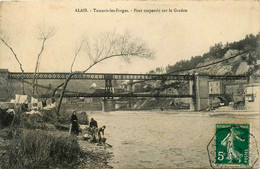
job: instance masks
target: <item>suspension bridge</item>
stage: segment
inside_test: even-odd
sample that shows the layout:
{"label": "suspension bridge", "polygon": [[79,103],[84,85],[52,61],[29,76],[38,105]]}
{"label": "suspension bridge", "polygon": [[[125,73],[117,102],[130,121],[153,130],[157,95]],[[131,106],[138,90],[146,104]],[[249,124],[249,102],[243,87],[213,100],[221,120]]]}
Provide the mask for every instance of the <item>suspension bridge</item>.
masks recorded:
{"label": "suspension bridge", "polygon": [[[249,76],[243,75],[212,75],[188,74],[184,75],[174,74],[132,74],[110,73],[75,73],[71,78],[71,80],[105,80],[105,93],[82,93],[68,94],[64,97],[104,97],[104,101],[108,98],[121,97],[157,97],[180,98],[191,98],[191,109],[197,110],[197,111],[205,109],[209,104],[209,98],[213,96],[220,96],[224,94],[220,93],[210,94],[209,91],[209,82],[214,80],[229,81],[242,80],[249,81]],[[182,95],[162,94],[160,92],[154,93],[135,93],[131,92],[127,93],[114,93],[112,89],[113,85],[111,82],[115,80],[129,80],[131,85],[137,82],[132,81],[144,81],[159,80],[163,82],[168,81],[187,81],[189,84],[189,94]],[[11,72],[7,71],[0,71],[0,77],[8,80],[15,79],[19,80],[26,79],[39,79],[46,80],[65,79],[71,74],[66,72],[42,72],[35,74],[32,72],[26,72],[22,73],[18,72]]]}

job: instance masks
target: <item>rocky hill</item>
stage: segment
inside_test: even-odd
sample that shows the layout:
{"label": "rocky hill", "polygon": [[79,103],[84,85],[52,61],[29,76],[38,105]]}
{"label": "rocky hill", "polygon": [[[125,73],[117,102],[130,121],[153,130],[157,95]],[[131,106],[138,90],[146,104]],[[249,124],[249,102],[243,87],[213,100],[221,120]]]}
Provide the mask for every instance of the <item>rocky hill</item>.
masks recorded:
{"label": "rocky hill", "polygon": [[174,65],[168,65],[166,68],[166,73],[173,74],[200,73],[204,73],[214,75],[236,75],[255,74],[259,74],[260,54],[260,32],[256,36],[251,34],[246,36],[245,38],[237,42],[229,43],[224,45],[220,42],[211,47],[210,48],[209,52],[205,53],[201,56],[197,56],[193,57],[189,60],[182,60],[178,62]]}
{"label": "rocky hill", "polygon": [[[239,50],[233,50],[231,49],[226,52],[222,58],[218,58],[210,57],[206,59],[202,62],[197,65],[195,70],[187,71],[189,72],[193,72],[204,73],[214,75],[244,75],[257,72],[258,69],[259,71],[259,62],[258,64],[259,55],[256,51],[252,50],[240,55],[243,51]],[[213,64],[216,63],[218,64]],[[211,66],[206,66],[209,65]],[[205,66],[207,67],[202,67]]]}

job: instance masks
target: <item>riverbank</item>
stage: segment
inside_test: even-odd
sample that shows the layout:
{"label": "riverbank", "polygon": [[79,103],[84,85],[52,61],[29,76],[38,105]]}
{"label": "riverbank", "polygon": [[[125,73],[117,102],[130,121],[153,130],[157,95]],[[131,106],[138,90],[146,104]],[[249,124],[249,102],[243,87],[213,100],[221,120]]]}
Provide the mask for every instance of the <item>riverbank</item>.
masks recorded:
{"label": "riverbank", "polygon": [[[113,157],[113,153],[109,147],[101,145],[99,145],[96,143],[91,143],[83,139],[83,134],[81,133],[80,132],[79,136],[75,137],[76,138],[80,148],[81,152],[80,158],[79,160],[79,164],[74,166],[74,168],[81,169],[90,169],[105,168],[110,169],[114,167],[112,167],[108,165],[108,161]],[[60,131],[56,130],[51,132],[52,134],[69,136],[68,132]],[[57,168],[54,169],[64,169],[61,167],[62,168]]]}
{"label": "riverbank", "polygon": [[[67,131],[56,130],[52,124],[48,124],[48,126],[53,126],[48,129],[42,130],[43,129],[29,130],[22,130],[22,137],[18,136],[18,135],[14,137],[10,136],[12,128],[8,127],[0,129],[0,168],[14,168],[14,166],[21,168],[28,168],[29,165],[31,169],[35,168],[65,169],[76,168],[82,169],[95,168],[113,168],[108,165],[108,160],[112,158],[113,154],[107,147],[103,146],[99,146],[95,144],[90,143],[84,140],[82,136],[74,137],[70,136]],[[32,148],[33,144],[38,148],[36,149]],[[18,154],[23,154],[22,156]],[[22,150],[26,150],[25,152]]]}
{"label": "riverbank", "polygon": [[[75,137],[76,138],[81,151],[81,154],[79,158],[79,163],[73,167],[78,169],[103,168],[107,168],[109,169],[114,168],[108,165],[108,161],[113,157],[113,153],[109,147],[107,146],[99,145],[96,143],[91,143],[83,139],[83,133],[80,133],[79,136]],[[67,131],[63,131],[55,130],[56,131],[51,131],[50,134],[54,134],[60,136],[70,136],[68,132]],[[63,167],[57,168],[57,167],[54,169],[63,169]]]}
{"label": "riverbank", "polygon": [[[172,161],[165,161],[169,164],[162,163],[166,160],[164,156],[176,156],[176,152],[182,151],[182,156],[186,158],[193,158],[188,155],[188,150],[179,142],[199,145],[198,149],[189,144],[190,149],[194,149],[194,156],[198,154],[204,159],[202,167],[208,167],[204,156],[200,154],[202,149],[204,150],[207,142],[203,139],[210,140],[214,132],[214,128],[216,122],[235,122],[252,123],[252,132],[258,138],[257,132],[260,116],[260,112],[256,112],[245,110],[235,110],[227,105],[211,111],[193,112],[187,110],[164,110],[158,109],[142,111],[114,111],[110,112],[94,111],[87,111],[88,117],[93,117],[97,120],[99,125],[106,124],[106,136],[109,142],[115,146],[111,148],[90,143],[82,139],[82,132],[76,139],[81,151],[76,164],[64,164],[56,165],[53,163],[48,167],[52,169],[75,168],[83,169],[92,168],[119,168],[126,167],[143,168],[147,167],[150,168],[154,162],[159,169],[161,165],[167,167],[176,166],[184,166],[184,163],[176,164]],[[31,132],[40,131],[44,131],[56,137],[62,136],[70,138],[68,131],[69,122],[65,123],[66,120],[62,123],[54,122],[50,123],[50,119],[54,113],[49,112],[47,122],[44,120],[48,112],[44,112],[43,117],[35,118],[39,115],[30,115],[25,119],[24,127],[30,127]],[[8,128],[0,129],[0,165],[5,159],[5,155],[8,150],[8,145],[12,139],[7,139],[8,135]],[[199,132],[209,128],[212,135],[203,132],[198,135],[193,135],[191,139],[196,138],[193,142],[189,142],[190,137],[187,137],[193,134],[189,130],[192,130],[195,134],[196,130],[191,129],[195,127]],[[153,158],[147,151],[147,147],[152,152],[156,153],[158,157],[157,161],[153,161],[147,162],[148,157]],[[174,135],[167,135],[165,138],[165,129],[169,130]],[[70,115],[68,110],[62,114],[67,117],[67,121]],[[161,142],[161,140],[173,140],[174,145],[170,144],[166,141]],[[173,152],[168,152],[168,147],[172,147]],[[132,164],[131,161],[137,161],[136,165]],[[201,138],[204,143],[203,145],[199,142]],[[135,157],[139,155],[143,158],[140,159]],[[147,133],[147,126],[149,130]],[[181,160],[177,158],[176,160]]]}
{"label": "riverbank", "polygon": [[84,157],[82,157],[80,165],[76,168],[81,169],[100,168],[106,168],[110,169],[113,168],[112,166],[108,165],[108,161],[113,157],[113,154],[110,149],[104,146],[99,146],[95,144],[93,144],[83,140],[80,136],[78,142],[82,151],[88,155]]}

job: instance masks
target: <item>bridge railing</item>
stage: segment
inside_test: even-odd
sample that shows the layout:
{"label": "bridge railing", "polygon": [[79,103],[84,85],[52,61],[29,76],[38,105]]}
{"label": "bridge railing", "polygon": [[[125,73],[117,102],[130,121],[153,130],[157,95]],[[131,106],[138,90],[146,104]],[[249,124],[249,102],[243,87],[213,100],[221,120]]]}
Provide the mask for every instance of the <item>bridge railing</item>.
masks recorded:
{"label": "bridge railing", "polygon": [[[80,73],[72,75],[72,79],[86,79],[93,80],[108,80],[106,79],[113,80],[192,80],[194,79],[194,75],[170,75],[150,74],[118,74],[100,73]],[[35,75],[36,79],[66,79],[69,75],[69,73],[51,73],[45,72],[47,73],[39,73]],[[8,77],[10,79],[22,79],[22,77],[25,79],[32,79],[34,78],[34,73],[26,73],[22,74],[17,72],[9,72]]]}
{"label": "bridge railing", "polygon": [[[106,79],[113,80],[194,80],[195,75],[178,75],[158,74],[131,74],[111,73],[77,73],[79,74],[74,74],[71,79],[83,79],[88,80],[86,79],[93,80],[108,80]],[[69,75],[71,73],[61,72],[43,72],[36,74],[35,76],[33,72],[26,72],[23,74],[19,72],[9,72],[8,74],[8,78],[11,79],[23,79],[21,78],[28,79],[34,79],[34,75],[37,79],[66,79]],[[209,79],[230,80],[246,80],[250,77],[246,75],[208,75]]]}
{"label": "bridge railing", "polygon": [[[194,97],[194,95],[190,95],[188,94],[184,95],[180,95],[164,94],[139,94],[135,93],[123,94],[109,94],[103,93],[97,94],[93,94],[89,93],[91,94],[65,94],[64,98],[65,97],[105,97],[103,98],[109,97],[113,98],[118,97],[153,97],[157,98],[155,97],[170,98],[189,98]],[[60,95],[56,95],[57,98]]]}
{"label": "bridge railing", "polygon": [[209,79],[213,79],[224,80],[248,80],[249,76],[247,75],[209,75]]}

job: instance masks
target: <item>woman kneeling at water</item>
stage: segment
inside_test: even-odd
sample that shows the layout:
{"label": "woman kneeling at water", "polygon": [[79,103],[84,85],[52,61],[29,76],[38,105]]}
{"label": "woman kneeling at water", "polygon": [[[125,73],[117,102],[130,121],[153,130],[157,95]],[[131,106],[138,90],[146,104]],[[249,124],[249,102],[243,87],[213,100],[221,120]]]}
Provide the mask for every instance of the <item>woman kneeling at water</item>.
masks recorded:
{"label": "woman kneeling at water", "polygon": [[103,126],[102,127],[98,129],[98,142],[101,143],[105,143],[106,139],[104,136],[104,131],[106,127],[105,125]]}

